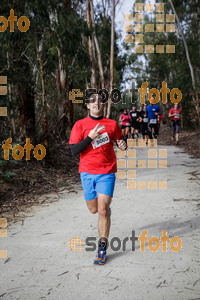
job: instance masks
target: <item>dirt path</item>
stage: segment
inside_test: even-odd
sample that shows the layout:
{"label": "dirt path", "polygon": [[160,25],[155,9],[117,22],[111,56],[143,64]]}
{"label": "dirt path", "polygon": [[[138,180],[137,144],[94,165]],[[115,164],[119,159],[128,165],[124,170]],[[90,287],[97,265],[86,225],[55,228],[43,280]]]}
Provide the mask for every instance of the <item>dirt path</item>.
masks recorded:
{"label": "dirt path", "polygon": [[[135,241],[135,251],[132,251],[132,243],[129,238],[126,244],[126,251],[112,251],[109,247],[107,264],[103,266],[96,266],[92,264],[95,252],[86,251],[85,237],[97,237],[97,215],[91,215],[86,207],[82,190],[76,187],[70,193],[65,191],[61,193],[51,195],[52,199],[56,201],[44,206],[33,207],[24,219],[15,223],[8,224],[8,238],[1,238],[1,249],[7,249],[8,253],[7,259],[0,259],[1,280],[0,299],[53,299],[153,299],[200,299],[200,259],[199,255],[200,247],[200,159],[192,159],[179,148],[168,146],[159,146],[158,149],[167,149],[168,157],[168,169],[137,169],[137,181],[152,180],[166,180],[168,185],[167,190],[128,190],[126,180],[117,180],[114,197],[111,205],[112,209],[112,224],[110,238],[117,237],[121,240],[132,235],[132,229],[138,238],[144,230],[148,230],[148,239],[153,236],[161,237],[163,230],[167,230],[168,237],[178,236],[182,241],[182,249],[176,253],[171,250],[169,241],[167,245],[167,252],[162,252],[162,247],[156,252],[150,251],[146,242],[144,253],[140,251],[140,241]],[[83,252],[72,251],[69,247],[69,240],[77,236],[84,240]],[[137,159],[147,159],[146,149],[140,147],[137,151]]]}

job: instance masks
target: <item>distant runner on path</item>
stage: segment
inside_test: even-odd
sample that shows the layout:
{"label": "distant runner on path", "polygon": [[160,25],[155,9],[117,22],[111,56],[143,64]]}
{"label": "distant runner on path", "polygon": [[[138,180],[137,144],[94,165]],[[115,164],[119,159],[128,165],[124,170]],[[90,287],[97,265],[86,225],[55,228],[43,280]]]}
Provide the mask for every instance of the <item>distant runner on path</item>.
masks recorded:
{"label": "distant runner on path", "polygon": [[72,129],[69,143],[71,146],[72,155],[80,154],[79,173],[80,173],[85,199],[89,210],[94,214],[98,212],[99,216],[99,233],[100,237],[97,254],[94,260],[94,263],[105,264],[107,244],[110,227],[110,210],[109,208],[113,194],[115,182],[115,173],[117,170],[115,153],[113,147],[113,139],[121,150],[125,150],[127,146],[117,122],[110,119],[104,118],[103,113],[104,105],[102,100],[102,96],[96,93],[90,95],[87,107],[89,110],[89,116],[76,122]]}
{"label": "distant runner on path", "polygon": [[157,104],[153,104],[153,98],[151,98],[150,101],[150,106],[149,104],[146,108],[148,115],[148,126],[149,138],[152,139],[154,138],[157,139],[158,133],[158,114],[160,114],[160,108]]}
{"label": "distant runner on path", "polygon": [[133,104],[132,109],[129,113],[131,120],[131,133],[133,140],[135,137],[135,133],[136,135],[137,139],[139,135],[139,127],[140,129],[139,119],[140,115],[139,112],[138,112],[135,104]]}
{"label": "distant runner on path", "polygon": [[127,141],[128,137],[128,134],[130,126],[130,115],[128,113],[127,109],[125,108],[122,115],[120,115],[119,122],[121,122],[121,127],[123,135],[125,140]]}
{"label": "distant runner on path", "polygon": [[181,121],[181,109],[178,108],[178,104],[174,104],[174,108],[172,108],[169,112],[169,117],[171,117],[171,121],[172,137],[172,142],[174,139],[176,134],[176,144],[178,144],[179,140],[179,133],[181,124],[180,119]]}

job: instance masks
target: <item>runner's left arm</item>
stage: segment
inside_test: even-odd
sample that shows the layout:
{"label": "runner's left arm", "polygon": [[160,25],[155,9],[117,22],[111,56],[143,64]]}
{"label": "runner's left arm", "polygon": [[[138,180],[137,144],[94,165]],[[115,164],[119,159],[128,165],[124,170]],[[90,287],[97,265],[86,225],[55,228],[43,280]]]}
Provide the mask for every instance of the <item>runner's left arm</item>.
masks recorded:
{"label": "runner's left arm", "polygon": [[115,141],[118,148],[120,149],[119,144],[118,146],[117,140],[122,140],[126,143],[126,147],[125,151],[127,148],[127,144],[124,138],[121,130],[116,121],[115,131],[114,134],[114,138],[113,138]]}
{"label": "runner's left arm", "polygon": [[158,106],[157,105],[156,112],[155,114],[158,115],[161,113],[160,107]]}
{"label": "runner's left arm", "polygon": [[[119,140],[123,140],[126,144],[126,146],[125,151],[127,148],[127,143],[123,136],[120,138],[119,139]],[[119,149],[121,148],[119,146],[116,140],[115,142],[116,144]]]}

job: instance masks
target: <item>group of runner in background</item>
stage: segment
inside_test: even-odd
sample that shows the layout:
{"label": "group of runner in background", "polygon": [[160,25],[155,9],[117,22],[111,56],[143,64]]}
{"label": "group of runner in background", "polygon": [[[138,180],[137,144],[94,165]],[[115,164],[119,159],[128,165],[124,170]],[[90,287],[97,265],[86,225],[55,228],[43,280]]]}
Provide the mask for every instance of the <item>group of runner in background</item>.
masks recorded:
{"label": "group of runner in background", "polygon": [[[162,113],[160,109],[159,105],[151,103],[148,105],[144,104],[143,106],[139,106],[139,110],[134,103],[131,110],[125,108],[118,121],[121,122],[121,127],[123,135],[126,141],[130,135],[134,139],[142,136],[146,140],[146,144],[148,144],[148,139],[157,139],[159,132],[161,120],[163,119]],[[172,119],[170,124],[172,131],[172,141],[175,141],[177,145],[179,141],[180,122],[181,116],[181,110],[176,103],[173,108],[169,111],[169,117]]]}

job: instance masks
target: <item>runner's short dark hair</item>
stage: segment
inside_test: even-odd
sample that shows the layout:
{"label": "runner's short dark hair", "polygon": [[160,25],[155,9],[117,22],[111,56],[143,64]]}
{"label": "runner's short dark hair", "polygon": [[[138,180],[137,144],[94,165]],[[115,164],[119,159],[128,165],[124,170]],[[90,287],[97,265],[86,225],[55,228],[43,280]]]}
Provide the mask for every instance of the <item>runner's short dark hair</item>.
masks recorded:
{"label": "runner's short dark hair", "polygon": [[88,97],[85,98],[85,103],[87,104],[92,103],[95,99],[96,98],[91,96],[96,95],[97,95],[97,94],[101,96],[102,99],[102,103],[106,103],[107,101],[105,97],[103,97],[103,93],[102,90],[98,90],[97,92],[93,92],[89,93]]}

